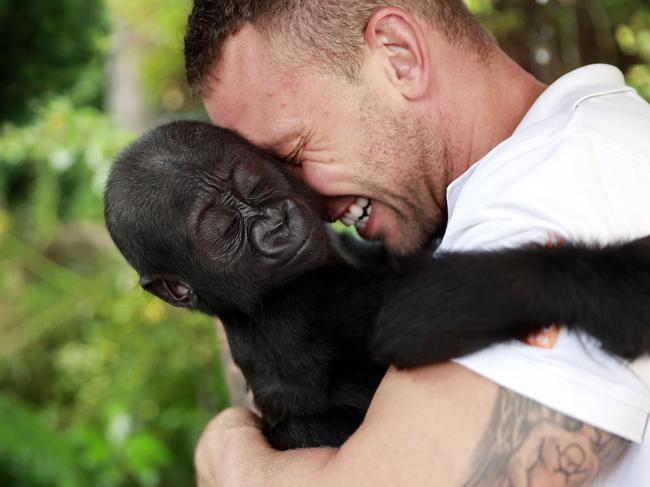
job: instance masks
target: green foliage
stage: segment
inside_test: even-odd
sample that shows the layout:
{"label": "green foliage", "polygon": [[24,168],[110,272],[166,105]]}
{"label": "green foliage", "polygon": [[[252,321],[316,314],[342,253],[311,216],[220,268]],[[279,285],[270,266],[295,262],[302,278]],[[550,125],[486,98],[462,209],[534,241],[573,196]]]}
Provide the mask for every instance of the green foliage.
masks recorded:
{"label": "green foliage", "polygon": [[39,117],[27,127],[7,124],[0,130],[0,205],[16,213],[20,233],[35,242],[44,242],[52,238],[61,220],[79,218],[101,218],[101,196],[108,166],[112,156],[131,139],[131,135],[116,128],[105,115],[93,108],[76,108],[66,99],[56,99],[37,112]]}
{"label": "green foliage", "polygon": [[626,22],[619,24],[616,30],[616,39],[622,51],[636,61],[627,71],[626,76],[628,83],[636,88],[642,96],[650,101],[650,7],[638,7]]}
{"label": "green foliage", "polygon": [[184,112],[197,109],[198,103],[190,94],[185,81],[184,66],[182,52],[186,23],[192,4],[191,0],[106,0],[115,21],[126,25],[128,30],[133,34],[134,40],[131,50],[141,55],[142,79],[149,106],[158,112]]}
{"label": "green foliage", "polygon": [[[120,129],[97,108],[103,88],[106,36],[103,0],[41,0],[24,3],[0,0],[0,37],[9,48],[2,55],[0,99],[0,197],[0,337],[0,390],[13,392],[0,397],[0,484],[24,487],[89,485],[96,486],[193,486],[192,449],[204,424],[229,402],[220,367],[211,319],[169,308],[140,290],[135,273],[125,264],[112,245],[102,223],[102,192],[110,161],[134,136]],[[124,3],[123,21],[129,14],[140,40],[149,91],[159,106],[181,109],[168,90],[182,83],[181,33],[190,2]]]}
{"label": "green foliage", "polygon": [[626,74],[627,82],[638,90],[641,95],[650,101],[650,8],[646,0],[547,0],[538,2],[515,0],[465,0],[468,6],[496,38],[503,49],[519,63],[541,80],[549,83],[565,73],[582,65],[594,63],[607,63],[616,65]]}
{"label": "green foliage", "polygon": [[[133,136],[115,127],[107,117],[93,108],[76,108],[68,100],[57,99],[39,111],[38,118],[28,126],[5,125],[0,134],[0,336],[0,390],[10,390],[23,400],[21,418],[32,418],[0,431],[9,441],[0,453],[0,482],[10,478],[12,485],[167,486],[193,485],[192,449],[201,428],[213,414],[229,403],[221,373],[211,319],[170,308],[139,290],[137,275],[122,261],[101,223],[102,192],[109,162]],[[57,446],[75,462],[61,461],[61,474],[39,484],[52,465],[37,455]],[[25,444],[18,441],[22,431],[42,431],[32,434],[34,455],[25,455]],[[5,417],[0,400],[0,414]]]}
{"label": "green foliage", "polygon": [[3,47],[0,71],[0,122],[7,120],[24,120],[33,114],[35,110],[51,96],[65,92],[77,103],[99,103],[104,86],[102,53],[106,42],[107,24],[105,17],[104,2],[100,0],[1,0],[0,5],[0,43]]}
{"label": "green foliage", "polygon": [[[79,224],[64,224],[52,244],[40,250],[16,237],[10,220],[0,238],[0,335],[0,389],[11,390],[40,411],[39,415],[47,427],[58,432],[61,447],[73,451],[79,471],[96,486],[149,485],[174,486],[192,484],[192,449],[201,428],[213,414],[227,404],[227,394],[222,380],[211,319],[169,308],[138,289],[136,274],[117,257],[101,227],[79,228]],[[85,268],[84,274],[77,270],[80,254]],[[14,472],[0,460],[0,472]],[[22,458],[21,450],[13,448],[8,454]],[[23,462],[37,461],[38,457],[28,457]]]}
{"label": "green foliage", "polygon": [[12,394],[0,393],[0,471],[5,485],[22,486],[42,486],[81,487],[85,485],[77,469],[73,451],[61,435],[51,431],[40,418]]}

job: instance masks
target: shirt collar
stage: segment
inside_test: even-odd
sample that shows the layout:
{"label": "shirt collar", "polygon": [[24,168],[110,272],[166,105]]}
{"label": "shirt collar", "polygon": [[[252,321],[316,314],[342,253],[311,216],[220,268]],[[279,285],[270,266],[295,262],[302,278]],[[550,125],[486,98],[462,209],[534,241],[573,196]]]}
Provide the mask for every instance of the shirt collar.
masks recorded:
{"label": "shirt collar", "polygon": [[613,66],[604,64],[594,64],[576,69],[562,76],[548,87],[537,99],[514,131],[513,135],[518,132],[536,123],[554,116],[575,110],[584,100],[597,96],[635,90],[626,86],[623,74],[619,69]]}
{"label": "shirt collar", "polygon": [[[564,75],[553,83],[538,97],[512,134],[504,143],[525,129],[537,123],[574,110],[584,101],[592,97],[627,91],[634,92],[634,89],[626,86],[623,74],[618,68],[605,64],[593,64],[576,69]],[[495,149],[475,163],[449,185],[447,191],[448,214],[450,215],[464,185],[482,161],[489,157]]]}

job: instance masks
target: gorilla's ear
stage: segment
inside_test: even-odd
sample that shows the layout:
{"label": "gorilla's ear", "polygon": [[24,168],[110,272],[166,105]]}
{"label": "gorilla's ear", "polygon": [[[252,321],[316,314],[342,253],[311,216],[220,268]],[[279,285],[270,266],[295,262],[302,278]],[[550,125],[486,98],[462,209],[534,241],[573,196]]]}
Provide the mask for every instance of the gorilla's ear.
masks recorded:
{"label": "gorilla's ear", "polygon": [[172,305],[180,307],[196,307],[196,296],[194,292],[189,286],[174,278],[155,276],[143,276],[140,280],[140,284],[142,288],[167,302]]}

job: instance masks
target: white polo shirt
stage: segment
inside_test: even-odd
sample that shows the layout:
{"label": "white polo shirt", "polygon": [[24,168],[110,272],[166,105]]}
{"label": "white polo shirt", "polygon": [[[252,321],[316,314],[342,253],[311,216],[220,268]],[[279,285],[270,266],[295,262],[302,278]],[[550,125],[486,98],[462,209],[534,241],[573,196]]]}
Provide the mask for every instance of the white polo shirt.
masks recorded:
{"label": "white polo shirt", "polygon": [[[447,193],[449,220],[439,251],[468,251],[567,241],[598,242],[602,243],[624,241],[650,235],[650,105],[624,84],[622,73],[615,66],[593,65],[572,71],[548,87],[531,108],[511,137],[501,143],[449,186]],[[637,443],[628,452],[624,461],[600,478],[595,486],[650,487],[650,437],[642,444],[650,410],[650,360],[644,359],[631,364],[603,352],[593,338],[563,329],[551,329],[526,343],[513,341],[461,358],[457,362],[503,386],[560,412]]]}

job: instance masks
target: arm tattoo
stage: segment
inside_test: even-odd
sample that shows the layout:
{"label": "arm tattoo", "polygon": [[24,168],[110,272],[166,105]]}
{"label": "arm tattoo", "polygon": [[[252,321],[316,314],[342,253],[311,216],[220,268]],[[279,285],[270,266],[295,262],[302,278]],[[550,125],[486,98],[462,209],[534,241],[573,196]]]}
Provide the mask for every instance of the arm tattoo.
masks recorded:
{"label": "arm tattoo", "polygon": [[629,443],[619,437],[606,433],[574,419],[561,414],[504,388],[500,388],[489,425],[475,452],[470,475],[462,487],[580,487],[590,485],[602,467],[619,456]]}

